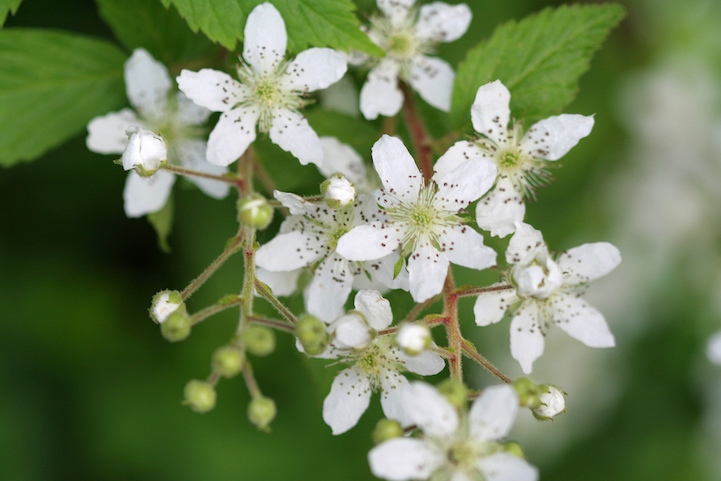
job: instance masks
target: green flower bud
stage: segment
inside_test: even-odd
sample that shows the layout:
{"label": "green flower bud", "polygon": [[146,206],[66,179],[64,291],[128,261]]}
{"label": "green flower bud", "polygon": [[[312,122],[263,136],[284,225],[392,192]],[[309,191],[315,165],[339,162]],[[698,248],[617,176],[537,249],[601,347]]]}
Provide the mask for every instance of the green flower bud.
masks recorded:
{"label": "green flower bud", "polygon": [[161,325],[161,332],[164,338],[171,342],[176,342],[181,341],[187,338],[191,331],[191,322],[188,314],[184,307],[177,309],[169,315]]}
{"label": "green flower bud", "polygon": [[508,441],[502,444],[502,449],[506,452],[521,459],[525,459],[525,455],[519,443],[515,441]]}
{"label": "green flower bud", "polygon": [[298,321],[295,328],[295,333],[299,340],[305,352],[310,355],[317,355],[323,352],[328,344],[329,340],[329,336],[324,323],[312,315],[304,314]]}
{"label": "green flower bud", "polygon": [[468,389],[462,382],[455,379],[451,379],[449,378],[437,385],[437,388],[442,395],[456,408],[460,409],[465,408],[468,397]]}
{"label": "green flower bud", "polygon": [[162,323],[177,309],[181,307],[186,308],[180,292],[172,290],[164,290],[157,293],[153,296],[152,302],[150,310],[150,315],[153,320],[158,323]]}
{"label": "green flower bud", "polygon": [[340,209],[349,205],[355,200],[356,188],[342,173],[334,173],[326,180],[321,184],[320,188],[321,192],[324,196],[325,204],[334,209]]}
{"label": "green flower bud", "polygon": [[260,396],[252,399],[249,404],[248,409],[248,417],[251,423],[258,427],[260,430],[269,431],[268,425],[275,419],[277,412],[275,402],[269,398]]}
{"label": "green flower bud", "polygon": [[232,347],[225,346],[216,350],[213,357],[213,369],[222,376],[228,378],[236,376],[242,369],[244,361],[243,357],[240,351]]}
{"label": "green flower bud", "polygon": [[536,383],[525,377],[516,379],[513,383],[513,386],[518,396],[520,405],[534,409],[538,408],[541,404],[540,396],[541,394],[541,388]]}
{"label": "green flower bud", "polygon": [[275,333],[270,329],[266,327],[258,325],[251,325],[246,327],[242,333],[242,340],[248,352],[256,356],[266,356],[272,353],[275,349],[276,343]]}
{"label": "green flower bud", "polygon": [[241,199],[238,203],[238,210],[239,220],[241,224],[261,230],[265,229],[272,221],[274,210],[263,196],[254,192]]}
{"label": "green flower bud", "polygon": [[185,398],[184,400],[184,404],[190,406],[195,412],[204,413],[210,411],[215,407],[216,401],[216,392],[213,386],[209,383],[197,380],[191,380],[186,385],[184,391]]}
{"label": "green flower bud", "polygon": [[400,437],[403,435],[403,429],[397,421],[385,418],[381,418],[377,423],[372,435],[372,439],[375,444],[379,444],[390,439]]}

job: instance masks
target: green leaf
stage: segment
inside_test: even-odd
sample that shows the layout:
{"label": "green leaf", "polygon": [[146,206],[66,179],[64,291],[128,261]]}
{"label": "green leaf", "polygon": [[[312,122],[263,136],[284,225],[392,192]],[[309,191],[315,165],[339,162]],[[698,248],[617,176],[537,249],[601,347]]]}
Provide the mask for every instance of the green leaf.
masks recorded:
{"label": "green leaf", "polygon": [[459,66],[452,99],[451,115],[455,125],[459,127],[467,125],[470,121],[470,110],[477,88],[499,78],[511,93],[511,109],[516,117],[534,120],[558,113],[575,98],[578,87],[578,79],[588,69],[593,53],[599,48],[611,29],[619,23],[625,13],[623,8],[616,4],[563,6],[555,9],[548,8],[519,22],[511,21],[498,27],[491,38],[469,51],[466,58]]}
{"label": "green leaf", "polygon": [[192,59],[207,55],[212,52],[214,46],[207,37],[192,32],[176,10],[164,8],[160,2],[149,0],[96,0],[101,17],[110,25],[118,39],[130,50],[142,47],[149,51],[156,59],[168,65],[184,60]]}
{"label": "green leaf", "polygon": [[126,103],[123,76],[123,65],[127,56],[116,47],[106,42],[88,37],[55,31],[28,29],[0,29],[0,129],[0,165],[9,166],[22,160],[31,160],[83,130],[88,122],[93,118],[119,108]]}
{"label": "green leaf", "polygon": [[22,0],[0,0],[0,26],[4,24],[8,13],[12,13],[14,16],[17,11]]}
{"label": "green leaf", "polygon": [[156,231],[158,238],[158,245],[161,250],[166,253],[170,253],[171,250],[168,241],[168,237],[171,231],[174,211],[173,206],[173,199],[172,195],[161,210],[147,215],[147,219]]}
{"label": "green leaf", "polygon": [[[288,33],[288,51],[297,53],[311,46],[318,47],[330,47],[343,50],[351,48],[376,55],[384,54],[359,28],[359,22],[353,13],[355,7],[351,0],[276,0],[272,2],[284,19]],[[242,40],[246,17],[254,7],[264,0],[161,0],[164,5],[173,4],[194,31],[201,30],[211,39],[231,50],[235,49],[237,41]]]}

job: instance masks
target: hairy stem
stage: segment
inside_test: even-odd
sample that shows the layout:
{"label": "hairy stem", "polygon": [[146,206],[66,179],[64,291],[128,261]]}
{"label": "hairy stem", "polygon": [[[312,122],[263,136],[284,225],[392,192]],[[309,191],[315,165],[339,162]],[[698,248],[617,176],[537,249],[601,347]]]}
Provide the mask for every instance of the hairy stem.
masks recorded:
{"label": "hairy stem", "polygon": [[412,138],[418,164],[427,184],[430,180],[433,172],[432,161],[432,157],[431,140],[424,126],[415,106],[413,99],[413,95],[407,83],[401,81],[401,86],[404,96],[403,110],[406,122]]}
{"label": "hairy stem", "polygon": [[481,364],[484,368],[504,382],[507,383],[512,383],[511,379],[506,376],[492,364],[476,351],[465,339],[462,343],[463,354]]}
{"label": "hairy stem", "polygon": [[195,279],[182,291],[181,296],[183,300],[187,300],[219,267],[231,256],[237,252],[237,248],[241,244],[243,228],[242,227],[239,233],[230,244],[226,246],[225,250]]}

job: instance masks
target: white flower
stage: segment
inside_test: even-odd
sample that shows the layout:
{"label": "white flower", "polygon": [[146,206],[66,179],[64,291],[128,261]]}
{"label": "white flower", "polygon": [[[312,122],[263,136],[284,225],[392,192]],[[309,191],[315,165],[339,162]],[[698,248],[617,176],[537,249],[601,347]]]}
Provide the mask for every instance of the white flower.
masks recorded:
{"label": "white flower", "polygon": [[706,350],[706,354],[709,360],[714,363],[721,365],[721,331],[719,331],[710,338],[707,345]]}
{"label": "white flower", "polygon": [[[128,108],[93,119],[88,125],[87,147],[92,151],[105,154],[120,154],[126,152],[122,158],[127,171],[126,159],[129,164],[142,163],[135,154],[140,153],[130,144],[126,131],[135,129],[139,132],[151,131],[162,136],[167,144],[169,163],[190,169],[216,175],[223,175],[227,169],[209,164],[205,159],[206,142],[199,137],[203,134],[201,127],[206,121],[211,112],[194,104],[181,92],[174,91],[171,79],[165,66],[157,61],[144,49],[136,49],[125,64],[125,79],[127,95],[136,112]],[[150,177],[141,177],[134,170],[129,173],[124,190],[125,211],[128,217],[138,217],[160,210],[166,203],[176,176],[162,169]],[[206,194],[219,199],[225,197],[229,191],[229,185],[223,182],[196,177],[188,177]],[[136,142],[144,137],[135,137]]]}
{"label": "white flower", "polygon": [[323,192],[325,201],[331,208],[339,208],[344,207],[350,204],[354,201],[356,193],[355,187],[342,173],[336,173],[331,175],[328,179],[321,184],[321,191]]}
{"label": "white flower", "polygon": [[226,166],[238,159],[256,138],[256,123],[261,132],[268,132],[273,142],[296,157],[304,165],[310,162],[320,164],[324,156],[317,135],[298,111],[305,103],[303,94],[327,87],[340,79],[348,68],[346,62],[337,52],[327,48],[312,48],[302,52],[289,62],[285,60],[287,37],[284,21],[278,11],[269,3],[263,3],[254,8],[248,17],[244,32],[243,59],[237,69],[240,83],[224,72],[204,68],[198,72],[183,70],[177,80],[181,90],[197,104],[222,113],[217,125],[210,134],[207,155],[210,162],[217,165]]}
{"label": "white flower", "polygon": [[376,332],[386,328],[392,323],[393,317],[389,302],[374,290],[360,290],[355,298],[355,310],[340,319],[329,328],[335,335],[335,340],[324,357],[337,358],[352,366],[338,373],[323,404],[323,419],[332,429],[333,434],[340,434],[352,428],[369,405],[372,391],[380,390],[382,407],[386,417],[397,420],[403,424],[407,424],[401,397],[402,387],[409,385],[406,379],[398,370],[407,370],[422,375],[433,375],[441,371],[445,364],[441,357],[429,351],[410,357],[394,346],[390,335],[377,336]]}
{"label": "white flower", "polygon": [[542,404],[538,408],[534,409],[535,414],[547,418],[552,418],[564,411],[565,411],[565,397],[563,392],[554,386],[547,385],[543,387],[547,389],[541,393],[539,397]]}
{"label": "white flower", "polygon": [[591,347],[614,347],[615,341],[602,314],[585,302],[581,297],[588,282],[607,274],[620,263],[621,257],[617,248],[606,242],[585,244],[562,253],[556,261],[551,257],[540,232],[527,224],[517,222],[515,235],[511,238],[506,254],[506,261],[511,264],[510,279],[516,289],[487,292],[478,296],[474,309],[477,325],[484,326],[500,321],[509,306],[520,301],[511,323],[511,354],[520,364],[525,373],[531,373],[533,362],[543,353],[545,336],[551,324],[555,324],[571,336]]}
{"label": "white flower", "polygon": [[487,156],[494,161],[498,169],[498,177],[494,189],[479,202],[476,208],[477,223],[482,229],[490,231],[493,236],[504,237],[514,232],[515,222],[522,222],[525,214],[524,197],[533,197],[534,188],[547,182],[551,177],[544,168],[547,162],[560,159],[583,138],[590,134],[594,124],[594,117],[575,114],[564,114],[547,118],[536,123],[524,134],[521,126],[517,123],[509,128],[510,112],[510,91],[497,79],[479,88],[470,113],[474,129],[483,136],[472,142],[460,141],[453,145],[436,163],[436,171],[450,171],[469,157]]}
{"label": "white flower", "polygon": [[518,401],[512,387],[507,385],[489,386],[472,404],[467,415],[460,418],[457,411],[434,387],[422,382],[409,383],[403,394],[403,402],[411,422],[423,430],[424,434],[421,438],[393,438],[371,449],[368,456],[371,472],[378,477],[395,481],[423,479],[461,481],[481,479],[488,481],[534,481],[538,479],[537,469],[522,459],[506,452],[498,441],[509,433],[518,409]]}
{"label": "white flower", "polygon": [[292,214],[282,223],[279,234],[272,240],[259,248],[255,257],[257,266],[271,272],[292,272],[307,266],[314,266],[313,278],[304,293],[307,312],[326,322],[330,322],[338,318],[353,286],[354,279],[370,277],[389,287],[408,289],[407,277],[400,275],[394,279],[393,270],[399,258],[399,252],[389,251],[385,257],[371,262],[351,262],[336,252],[338,239],[357,225],[363,224],[376,217],[377,208],[370,194],[360,195],[352,205],[338,210],[309,202],[294,194],[276,191],[274,195]]}
{"label": "white flower", "polygon": [[[378,6],[383,15],[371,17],[371,25],[367,32],[371,40],[387,53],[371,70],[360,94],[360,109],[366,119],[376,119],[378,115],[393,116],[399,112],[403,103],[403,95],[398,86],[399,79],[409,83],[427,103],[443,111],[449,111],[455,75],[450,65],[441,59],[427,56],[438,42],[451,42],[463,35],[470,24],[472,13],[466,4],[453,5],[437,2],[421,6],[419,10],[412,8],[415,0],[378,0]],[[356,52],[350,62],[357,64],[370,63],[376,60]]]}
{"label": "white flower", "polygon": [[496,175],[496,168],[489,159],[471,158],[450,172],[436,173],[430,185],[424,185],[423,178],[412,157],[399,139],[385,135],[373,145],[372,154],[374,164],[385,189],[373,193],[379,206],[373,215],[365,215],[370,223],[356,227],[338,240],[337,252],[348,260],[361,261],[383,258],[401,246],[404,257],[409,255],[408,266],[411,293],[415,302],[422,302],[441,292],[450,262],[474,269],[484,269],[495,264],[496,252],[483,245],[483,237],[462,222],[459,212],[481,196],[490,188]]}
{"label": "white flower", "polygon": [[400,327],[396,336],[396,344],[407,354],[413,356],[425,351],[432,344],[432,338],[430,329],[426,324],[406,323]]}
{"label": "white flower", "polygon": [[320,141],[323,149],[324,156],[322,165],[318,167],[320,172],[326,177],[330,177],[333,173],[340,172],[355,185],[358,193],[366,193],[380,186],[377,178],[374,174],[370,177],[363,159],[350,145],[342,143],[336,137],[320,137]]}
{"label": "white flower", "polygon": [[168,152],[165,139],[149,130],[131,126],[125,131],[129,138],[127,146],[121,158],[123,167],[126,171],[136,168],[138,172],[145,176],[149,176],[155,173],[167,159]]}

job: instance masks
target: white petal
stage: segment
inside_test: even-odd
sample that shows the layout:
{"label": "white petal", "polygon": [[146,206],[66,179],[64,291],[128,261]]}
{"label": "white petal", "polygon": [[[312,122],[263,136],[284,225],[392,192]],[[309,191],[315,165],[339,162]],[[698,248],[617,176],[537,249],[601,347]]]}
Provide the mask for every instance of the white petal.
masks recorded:
{"label": "white petal", "polygon": [[270,137],[273,142],[284,150],[293,154],[303,166],[311,162],[318,165],[322,164],[323,158],[323,151],[318,137],[316,133],[309,125],[307,119],[298,113],[287,109],[282,109],[275,113],[273,117],[272,125],[270,129]]}
{"label": "white petal", "polygon": [[481,396],[476,399],[469,410],[468,416],[470,429],[470,435],[475,441],[484,442],[498,440],[506,436],[509,432],[515,419],[518,408],[518,400],[514,388],[510,385],[492,385],[483,390]]}
{"label": "white petal", "polygon": [[537,481],[539,477],[537,468],[536,468],[523,459],[507,453],[501,452],[487,457],[481,458],[478,463],[478,467],[486,481]]}
{"label": "white petal", "polygon": [[490,189],[496,179],[497,169],[493,161],[486,158],[473,158],[463,163],[452,171],[437,180],[439,188],[433,203],[450,212],[456,212],[466,207],[472,202],[480,198]]}
{"label": "white petal", "polygon": [[408,415],[413,422],[423,429],[426,436],[448,438],[454,436],[458,428],[459,421],[457,411],[436,388],[426,383],[418,381],[412,383],[403,391],[404,401]]}
{"label": "white petal", "polygon": [[331,428],[334,435],[340,434],[347,431],[356,425],[360,417],[366,410],[370,402],[371,392],[368,378],[361,373],[356,368],[352,367],[340,372],[333,381],[330,392],[323,402],[323,419]]}
{"label": "white petal", "polygon": [[[397,249],[389,255],[373,261],[367,261],[363,266],[371,276],[371,283],[375,287],[365,287],[378,290],[391,289],[400,289],[406,291],[410,289],[407,269],[401,268],[400,272],[394,278],[395,268],[400,256],[400,251]],[[367,279],[364,273],[357,276]],[[359,288],[360,283],[354,287]]]}
{"label": "white petal", "polygon": [[378,291],[370,290],[361,290],[356,295],[354,302],[355,308],[363,315],[370,326],[376,330],[381,330],[389,326],[393,320],[393,315],[389,301],[382,297]]}
{"label": "white petal", "polygon": [[420,9],[418,20],[415,26],[415,31],[416,35],[436,42],[450,42],[458,39],[467,31],[472,18],[472,14],[470,8],[465,4],[451,5],[441,2],[435,2],[429,4],[423,5]]}
{"label": "white petal", "polygon": [[161,164],[166,162],[168,158],[167,142],[163,137],[149,130],[132,126],[126,132],[129,137],[127,146],[121,157],[122,165],[125,170],[130,170],[136,167],[151,172],[155,172],[160,168]]}
{"label": "white petal", "polygon": [[348,265],[348,261],[336,254],[329,256],[320,263],[316,269],[312,280],[304,292],[307,312],[326,322],[331,322],[341,314],[345,303],[351,291],[353,277]]}
{"label": "white petal", "polygon": [[359,351],[365,349],[371,342],[371,337],[370,328],[362,317],[356,313],[351,313],[340,318],[330,326],[330,330],[334,335],[334,345],[339,348],[344,349],[354,349]]}
{"label": "white petal", "polygon": [[448,272],[449,260],[445,254],[438,251],[428,243],[420,246],[412,253],[408,260],[408,268],[411,295],[416,302],[423,302],[435,295],[441,292]]}
{"label": "white petal", "polygon": [[419,55],[412,61],[409,81],[411,85],[428,104],[445,112],[450,110],[452,92],[455,74],[451,66],[445,61],[435,57],[430,57]]}
{"label": "white petal", "polygon": [[267,74],[279,66],[285,57],[287,42],[287,35],[284,20],[275,7],[269,3],[263,3],[254,8],[248,16],[244,32],[243,58],[257,71]]}
{"label": "white petal", "polygon": [[[503,317],[510,304],[516,302],[518,298],[514,289],[505,289],[507,290],[493,291],[480,294],[476,300],[474,307],[474,312],[476,324],[480,326],[486,326],[500,321]],[[499,286],[503,283],[498,283],[489,287]]]}
{"label": "white petal", "polygon": [[409,202],[413,202],[417,200],[419,192],[424,180],[414,160],[401,140],[384,134],[372,147],[372,157],[375,168],[383,184],[385,191]]}
{"label": "white petal", "polygon": [[383,226],[377,227],[369,225],[362,225],[354,228],[339,239],[337,245],[336,252],[349,260],[356,261],[363,261],[379,259],[392,253],[400,244],[402,233],[392,226]]}
{"label": "white petal", "polygon": [[387,18],[391,21],[392,25],[396,25],[405,20],[409,13],[411,8],[414,4],[416,0],[377,0],[377,4],[379,8]]}
{"label": "white petal", "polygon": [[524,373],[529,374],[532,370],[532,363],[543,353],[544,347],[544,337],[539,325],[539,311],[536,301],[525,301],[521,306],[514,316],[511,323],[511,356],[519,362]]}
{"label": "white petal", "polygon": [[473,104],[471,110],[472,123],[475,130],[491,139],[497,144],[502,145],[507,139],[507,133],[508,123],[510,119],[510,93],[506,87],[498,80],[481,86],[478,90]]}
{"label": "white petal", "polygon": [[172,82],[170,78],[166,67],[161,63],[157,61],[144,49],[139,48],[134,50],[132,55],[125,63],[124,75],[127,95],[131,103],[141,114],[144,118],[159,121],[168,115],[168,94],[172,86]]}
{"label": "white petal", "polygon": [[444,456],[433,446],[420,439],[412,438],[394,438],[378,445],[370,450],[368,457],[370,468],[374,476],[393,481],[401,481],[413,479],[427,479],[444,463]]}
{"label": "white petal", "polygon": [[603,242],[584,244],[578,247],[570,249],[562,254],[558,260],[558,264],[564,274],[564,284],[569,285],[574,285],[584,283],[603,276],[607,274],[620,264],[621,260],[621,256],[619,251],[616,247],[609,243]]}
{"label": "white petal", "polygon": [[285,234],[279,234],[269,242],[261,246],[256,253],[255,259],[257,265],[271,271],[290,271],[310,264],[320,257],[324,252],[322,247],[321,240],[316,239],[316,236],[297,231],[293,231]]}
{"label": "white petal", "polygon": [[186,96],[183,92],[179,91],[176,96],[177,102],[177,110],[175,114],[175,120],[177,124],[188,125],[202,125],[207,121],[212,112],[212,111],[195,103]]}
{"label": "white petal", "polygon": [[88,125],[88,136],[85,141],[88,149],[94,152],[105,154],[120,154],[124,152],[128,142],[127,129],[132,126],[141,127],[145,126],[138,118],[134,111],[130,109],[124,109],[120,111],[109,113],[91,120]]}
{"label": "white petal", "polygon": [[479,227],[490,232],[492,236],[505,237],[515,231],[515,223],[524,221],[525,213],[525,205],[522,194],[516,191],[510,178],[505,174],[501,174],[497,180],[495,188],[484,197],[476,206],[476,220]]}
{"label": "white petal", "polygon": [[577,114],[563,114],[542,120],[533,125],[524,136],[520,144],[520,148],[532,156],[554,161],[562,157],[583,138],[589,135],[594,125],[594,116],[585,116]]}
{"label": "white petal", "polygon": [[213,164],[221,166],[228,166],[242,156],[248,147],[256,139],[256,126],[258,118],[258,112],[252,107],[239,107],[221,115],[219,120],[209,137],[207,153],[207,160]]}
{"label": "white petal", "polygon": [[273,293],[277,296],[288,296],[294,293],[297,286],[298,278],[302,271],[302,269],[284,272],[285,271],[278,271],[276,272],[267,270],[257,266],[255,270],[257,279],[270,287]]}
{"label": "white petal", "polygon": [[367,171],[363,159],[358,152],[349,145],[342,143],[335,137],[320,137],[320,141],[323,152],[323,162],[319,169],[324,176],[328,177],[334,173],[339,172],[346,176],[346,178],[355,184],[359,192],[367,192],[370,188]]}
{"label": "white petal", "polygon": [[706,355],[710,362],[721,365],[721,331],[711,336],[706,346]]}
{"label": "white petal", "polygon": [[443,249],[445,254],[452,263],[473,269],[483,270],[496,264],[496,252],[491,248],[483,244],[483,236],[468,226],[457,226],[448,229],[441,239]]}
{"label": "white petal", "polygon": [[436,162],[434,166],[434,172],[433,179],[435,180],[443,177],[464,163],[472,158],[481,158],[486,156],[474,143],[466,141],[458,141],[451,146]]}
{"label": "white petal", "polygon": [[381,373],[380,377],[381,383],[381,404],[385,417],[391,419],[398,421],[403,426],[409,426],[414,423],[409,417],[405,409],[403,391],[410,386],[408,380],[395,369],[390,369]]}
{"label": "white petal", "polygon": [[603,315],[581,298],[571,294],[557,293],[552,300],[551,312],[554,324],[560,328],[572,337],[591,347],[602,348],[615,346],[614,335],[611,333]]}
{"label": "white petal", "polygon": [[376,119],[379,115],[388,116],[388,117],[396,115],[401,109],[403,102],[403,94],[398,85],[398,81],[399,67],[397,63],[389,59],[384,59],[368,73],[368,77],[360,92],[360,109],[364,117],[369,120]]}
{"label": "white petal", "polygon": [[438,374],[445,366],[445,359],[429,350],[426,350],[415,356],[409,356],[401,351],[398,352],[397,357],[402,361],[404,366],[409,371],[424,376],[428,376]]}
{"label": "white petal", "polygon": [[191,100],[198,105],[214,111],[227,112],[246,99],[248,87],[241,84],[226,73],[211,69],[202,69],[197,72],[183,69],[176,79],[180,90]]}
{"label": "white petal", "polygon": [[534,259],[539,250],[547,251],[541,232],[537,230],[528,224],[522,223],[516,224],[516,232],[511,238],[506,253],[506,259],[509,264],[513,264],[526,265]]}
{"label": "white petal", "polygon": [[281,82],[289,89],[304,92],[311,92],[320,89],[325,89],[339,80],[345,73],[347,69],[346,60],[334,50],[329,48],[312,48],[301,52],[287,67]]}
{"label": "white petal", "polygon": [[175,180],[175,175],[166,171],[160,170],[150,177],[142,177],[132,170],[128,176],[123,193],[125,214],[129,217],[138,217],[158,211],[166,204]]}
{"label": "white petal", "polygon": [[[221,176],[228,172],[227,168],[212,164],[206,161],[205,157],[207,148],[207,143],[202,140],[185,140],[176,143],[173,151],[178,157],[182,166],[189,169],[204,173]],[[230,184],[221,181],[195,176],[188,176],[187,179],[195,184],[206,194],[214,198],[219,199],[226,197],[230,189]]]}

